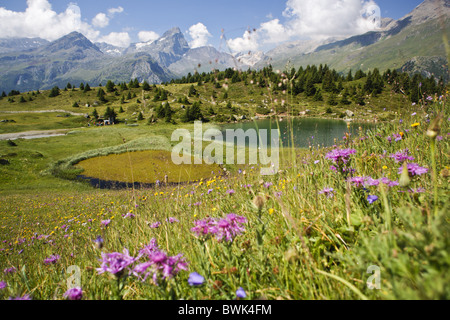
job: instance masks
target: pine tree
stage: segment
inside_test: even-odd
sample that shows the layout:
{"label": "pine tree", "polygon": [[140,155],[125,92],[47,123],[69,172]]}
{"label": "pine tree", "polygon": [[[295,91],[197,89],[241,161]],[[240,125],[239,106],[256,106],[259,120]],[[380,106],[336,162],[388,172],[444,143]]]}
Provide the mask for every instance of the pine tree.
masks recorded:
{"label": "pine tree", "polygon": [[144,118],[142,112],[139,112],[139,114],[137,120],[140,121],[144,120]]}
{"label": "pine tree", "polygon": [[102,88],[99,88],[98,91],[97,96],[101,102],[106,102],[108,101],[105,96],[106,94]]}
{"label": "pine tree", "polygon": [[58,86],[54,86],[56,87],[53,87],[49,95],[50,98],[55,97],[59,95],[60,95],[60,88],[59,90]]}
{"label": "pine tree", "polygon": [[147,81],[144,81],[143,86],[143,90],[146,91],[150,91],[151,89],[151,88]]}
{"label": "pine tree", "polygon": [[94,111],[92,113],[92,117],[97,121],[99,119],[99,115],[96,109],[94,109]]}
{"label": "pine tree", "polygon": [[80,87],[79,85],[80,91],[84,91],[84,84],[82,83],[80,83]]}
{"label": "pine tree", "polygon": [[337,96],[334,92],[332,93],[331,93],[327,102],[330,106],[334,106],[338,105]]}
{"label": "pine tree", "polygon": [[111,93],[115,91],[116,91],[114,82],[113,82],[110,80],[109,79],[106,85],[106,88],[107,92]]}
{"label": "pine tree", "polygon": [[79,108],[79,106],[77,102],[73,102],[75,103],[71,106],[74,108]]}
{"label": "pine tree", "polygon": [[313,100],[319,102],[319,101],[323,101],[323,96],[321,90],[319,90],[321,89],[317,90],[313,98]]}
{"label": "pine tree", "polygon": [[91,91],[91,88],[89,84],[87,83],[84,87],[83,92],[85,93]]}
{"label": "pine tree", "polygon": [[189,91],[188,95],[189,97],[193,97],[197,96],[197,92],[192,84],[190,88],[189,87]]}

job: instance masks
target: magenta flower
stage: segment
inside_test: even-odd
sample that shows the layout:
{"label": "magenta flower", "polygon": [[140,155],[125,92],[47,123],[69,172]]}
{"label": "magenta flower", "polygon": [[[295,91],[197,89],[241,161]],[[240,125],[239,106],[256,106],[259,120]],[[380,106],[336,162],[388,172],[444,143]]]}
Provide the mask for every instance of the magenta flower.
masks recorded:
{"label": "magenta flower", "polygon": [[409,150],[407,149],[404,150],[390,155],[391,158],[394,158],[397,163],[401,163],[407,160],[412,161],[414,160],[414,157],[410,156],[409,155]]}
{"label": "magenta flower", "polygon": [[125,219],[128,218],[135,218],[135,215],[130,212],[127,213],[127,214],[123,216]]}
{"label": "magenta flower", "polygon": [[103,220],[102,222],[101,220],[101,225],[102,225],[106,228],[111,222],[111,220]]}
{"label": "magenta flower", "polygon": [[102,253],[101,266],[95,270],[97,270],[98,274],[102,274],[108,272],[114,275],[118,278],[123,277],[124,273],[137,259],[129,255],[129,251],[125,248],[122,253]]}
{"label": "magenta flower", "polygon": [[366,179],[366,177],[353,177],[348,179],[349,182],[352,183],[353,186],[358,187],[363,187],[365,183]]}
{"label": "magenta flower", "polygon": [[[408,171],[411,177],[412,176],[417,176],[425,174],[428,172],[428,169],[423,167],[420,167],[418,164],[414,163],[410,163],[408,164],[407,165]],[[400,175],[402,173],[403,169],[403,167],[400,167],[398,171]]]}
{"label": "magenta flower", "polygon": [[225,241],[232,242],[235,237],[239,235],[245,231],[243,224],[247,223],[247,219],[244,217],[236,215],[232,213],[225,218],[221,219],[215,219],[211,218],[206,220],[194,221],[195,226],[191,230],[199,237],[206,237],[209,235],[214,235],[219,242],[225,238]]}
{"label": "magenta flower", "polygon": [[171,217],[169,217],[168,221],[167,219],[165,220],[172,224],[176,222],[179,222],[179,220],[175,218]]}
{"label": "magenta flower", "polygon": [[156,222],[148,226],[151,227],[149,228],[155,229],[159,228],[161,225],[161,223],[160,222]]}
{"label": "magenta flower", "polygon": [[2,290],[6,288],[7,287],[7,283],[3,281],[0,281],[0,290]]}
{"label": "magenta flower", "polygon": [[227,190],[226,193],[230,195],[233,195],[235,192],[235,190],[231,189],[229,190]]}
{"label": "magenta flower", "polygon": [[333,198],[334,194],[334,189],[332,188],[327,188],[323,189],[323,190],[319,192],[319,194],[323,194],[327,196],[327,198]]}
{"label": "magenta flower", "polygon": [[17,269],[14,267],[10,267],[12,268],[8,268],[4,269],[4,273],[7,274],[13,273],[17,272]]}
{"label": "magenta flower", "polygon": [[326,155],[326,159],[328,159],[334,161],[337,165],[346,164],[348,163],[352,154],[356,154],[356,150],[352,149],[335,149]]}
{"label": "magenta flower", "polygon": [[77,287],[75,288],[70,289],[63,295],[66,299],[71,300],[81,300],[83,295],[83,292],[81,288]]}
{"label": "magenta flower", "polygon": [[144,281],[151,275],[154,283],[158,286],[158,276],[163,279],[172,278],[182,270],[188,270],[187,263],[181,254],[174,256],[169,256],[158,248],[155,239],[152,239],[151,244],[139,252],[140,254],[144,254],[149,260],[136,266],[132,271],[134,275],[140,278]]}
{"label": "magenta flower", "polygon": [[153,254],[159,251],[160,251],[158,246],[157,241],[154,237],[150,242],[150,244],[146,246],[142,249],[139,251],[139,255],[138,258],[142,257],[143,256],[149,257]]}
{"label": "magenta flower", "polygon": [[44,264],[55,264],[59,261],[60,257],[59,255],[53,255],[45,259],[44,260]]}

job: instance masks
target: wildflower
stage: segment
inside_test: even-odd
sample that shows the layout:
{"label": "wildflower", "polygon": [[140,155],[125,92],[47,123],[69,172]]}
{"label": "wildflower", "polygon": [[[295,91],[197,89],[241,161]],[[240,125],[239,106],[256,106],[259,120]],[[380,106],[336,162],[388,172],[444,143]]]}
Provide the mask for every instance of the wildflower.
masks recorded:
{"label": "wildflower", "polygon": [[420,123],[415,123],[410,126],[414,128],[420,126]]}
{"label": "wildflower", "polygon": [[208,195],[212,193],[214,190],[213,189],[209,189],[207,193]]}
{"label": "wildflower", "polygon": [[94,240],[92,241],[96,244],[95,245],[98,249],[102,249],[103,247],[104,240],[103,239],[101,236],[99,236]]}
{"label": "wildflower", "polygon": [[60,256],[58,255],[53,255],[49,257],[44,260],[44,264],[56,264],[60,258]]}
{"label": "wildflower", "polygon": [[414,116],[418,113],[414,112],[414,113],[410,115],[413,116]]}
{"label": "wildflower", "polygon": [[274,213],[274,209],[273,208],[269,209],[269,213],[268,211],[269,215],[272,215]]}
{"label": "wildflower", "polygon": [[181,254],[174,256],[167,256],[167,254],[157,248],[153,248],[154,251],[147,256],[149,260],[136,266],[133,270],[133,274],[137,276],[142,278],[142,281],[145,281],[153,272],[152,278],[154,283],[158,286],[158,276],[162,276],[163,280],[167,278],[172,278],[182,270],[187,270],[187,263]]}
{"label": "wildflower", "polygon": [[[410,176],[422,175],[427,173],[429,169],[422,167],[415,163],[410,163],[408,164],[407,165],[407,169],[409,173]],[[400,167],[399,170],[399,174],[402,174],[403,168],[404,167]]]}
{"label": "wildflower", "polygon": [[327,188],[323,189],[323,190],[319,192],[319,194],[323,194],[327,196],[327,198],[333,198],[334,194],[334,189],[332,188]]}
{"label": "wildflower", "polygon": [[353,178],[349,178],[348,181],[354,185],[352,186],[359,187],[363,187],[365,182],[366,177],[351,177]]}
{"label": "wildflower", "polygon": [[154,223],[149,225],[150,228],[155,229],[159,228],[161,225],[161,223],[160,222],[156,222]]}
{"label": "wildflower", "polygon": [[194,222],[195,226],[190,230],[198,236],[203,236],[214,235],[219,242],[223,240],[224,237],[227,242],[232,242],[233,238],[245,231],[243,224],[247,223],[247,218],[233,214],[229,214],[227,217],[219,220],[211,218],[210,219],[197,221]]}
{"label": "wildflower", "polygon": [[366,177],[364,184],[365,187],[376,186],[378,186],[380,182],[379,180],[376,180],[370,177]]}
{"label": "wildflower", "polygon": [[398,134],[393,134],[393,136],[392,136],[395,140],[397,142],[402,140],[402,138],[403,140],[402,135]]}
{"label": "wildflower", "polygon": [[115,253],[102,253],[101,266],[96,269],[99,275],[105,273],[103,272],[108,272],[112,274],[119,278],[123,276],[125,270],[137,260],[137,259],[129,255],[129,251],[126,249],[124,249],[123,253],[113,252]]}
{"label": "wildflower", "polygon": [[347,164],[349,161],[350,155],[355,154],[357,150],[351,149],[336,149],[326,155],[326,158],[331,160],[335,162],[335,163],[339,165],[342,163]]}
{"label": "wildflower", "polygon": [[106,228],[111,222],[111,220],[105,220],[101,221],[101,224]]}
{"label": "wildflower", "polygon": [[410,150],[406,149],[405,150],[397,152],[398,153],[392,154],[389,156],[394,159],[397,163],[401,163],[407,160],[413,161],[415,158],[411,156],[409,156],[409,151]]}
{"label": "wildflower", "polygon": [[203,284],[204,282],[204,277],[199,274],[195,272],[194,272],[189,275],[189,277],[188,282],[190,286],[198,286]]}
{"label": "wildflower", "polygon": [[124,216],[125,220],[127,218],[135,218],[135,215],[132,213],[130,212],[125,215]]}
{"label": "wildflower", "polygon": [[154,237],[150,242],[150,244],[146,246],[142,249],[139,252],[139,257],[144,256],[150,257],[153,253],[160,251],[158,247],[157,241]]}
{"label": "wildflower", "polygon": [[253,203],[255,207],[259,210],[263,210],[262,209],[265,203],[265,201],[263,197],[258,195],[259,196],[257,196],[253,199]]}
{"label": "wildflower", "polygon": [[166,218],[166,221],[172,224],[176,222],[179,222],[179,220],[175,218],[171,217],[169,217],[168,221]]}
{"label": "wildflower", "polygon": [[236,294],[237,298],[245,298],[247,297],[246,293],[242,287],[238,287],[240,288],[236,291]]}
{"label": "wildflower", "polygon": [[12,268],[8,268],[4,269],[4,273],[7,274],[14,273],[18,270],[14,267],[10,267]]}
{"label": "wildflower", "polygon": [[64,293],[64,297],[68,299],[69,300],[81,300],[83,295],[83,292],[81,288],[78,287],[70,289]]}
{"label": "wildflower", "polygon": [[264,183],[264,188],[268,189],[269,187],[273,186],[273,183]]}
{"label": "wildflower", "polygon": [[228,189],[226,193],[230,195],[233,195],[235,192],[235,190],[231,189],[229,191]]}
{"label": "wildflower", "polygon": [[367,198],[367,202],[368,200],[369,204],[373,204],[375,202],[379,199],[378,196],[373,195],[369,195]]}
{"label": "wildflower", "polygon": [[7,283],[3,281],[0,281],[0,290],[2,290],[6,288],[7,287]]}

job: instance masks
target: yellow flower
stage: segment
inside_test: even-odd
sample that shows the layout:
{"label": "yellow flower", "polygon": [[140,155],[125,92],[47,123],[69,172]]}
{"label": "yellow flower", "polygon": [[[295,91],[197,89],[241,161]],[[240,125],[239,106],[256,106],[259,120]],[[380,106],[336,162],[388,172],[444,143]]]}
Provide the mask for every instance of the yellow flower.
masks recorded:
{"label": "yellow flower", "polygon": [[415,127],[421,126],[420,125],[420,123],[415,123],[410,126],[414,128]]}
{"label": "yellow flower", "polygon": [[383,170],[387,170],[389,168],[387,166],[383,166],[382,168]]}
{"label": "yellow flower", "polygon": [[274,209],[272,208],[270,209],[269,210],[269,215],[272,215],[274,213]]}

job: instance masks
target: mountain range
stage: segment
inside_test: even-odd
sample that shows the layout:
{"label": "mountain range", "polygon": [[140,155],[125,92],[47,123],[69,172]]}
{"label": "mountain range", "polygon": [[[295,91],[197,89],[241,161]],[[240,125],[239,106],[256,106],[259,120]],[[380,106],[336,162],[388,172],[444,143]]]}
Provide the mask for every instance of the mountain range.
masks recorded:
{"label": "mountain range", "polygon": [[377,68],[384,70],[390,68],[412,73],[420,73],[426,76],[444,77],[446,81],[450,80],[445,42],[442,37],[450,31],[450,0],[426,0],[409,14],[398,20],[383,18],[379,30],[343,39],[330,38],[320,41],[293,41],[285,43],[267,52],[246,52],[233,55],[219,51],[211,46],[191,48],[180,29],[176,27],[168,31],[155,41],[134,43],[127,48],[116,47],[105,43],[93,43],[80,33],[74,32],[52,42],[41,39],[16,38],[0,39],[0,91],[20,90],[25,91],[49,89],[54,86],[64,87],[69,82],[76,85],[82,82],[96,86],[109,80],[116,82],[128,82],[136,77],[140,82],[161,83],[195,72],[209,72],[215,69],[223,70],[229,68],[246,69],[250,68],[259,69],[269,64],[278,69],[311,65],[327,64],[339,72],[344,72]]}

